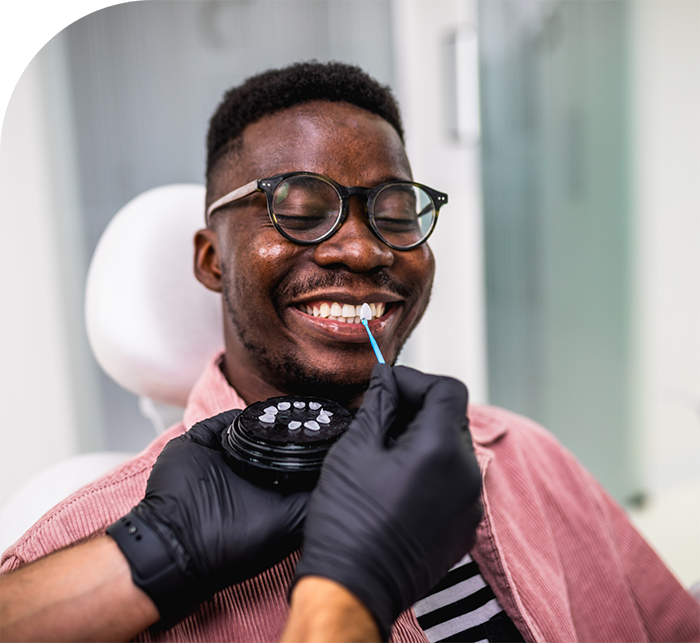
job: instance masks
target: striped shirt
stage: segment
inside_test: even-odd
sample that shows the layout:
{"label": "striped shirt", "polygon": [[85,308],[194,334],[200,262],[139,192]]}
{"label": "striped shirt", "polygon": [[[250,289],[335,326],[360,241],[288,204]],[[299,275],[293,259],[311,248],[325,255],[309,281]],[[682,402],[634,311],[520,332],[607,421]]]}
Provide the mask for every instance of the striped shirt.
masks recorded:
{"label": "striped shirt", "polygon": [[431,643],[449,641],[491,643],[501,642],[516,643],[524,640],[481,575],[475,562],[467,554],[431,591],[428,595],[413,606],[418,622]]}

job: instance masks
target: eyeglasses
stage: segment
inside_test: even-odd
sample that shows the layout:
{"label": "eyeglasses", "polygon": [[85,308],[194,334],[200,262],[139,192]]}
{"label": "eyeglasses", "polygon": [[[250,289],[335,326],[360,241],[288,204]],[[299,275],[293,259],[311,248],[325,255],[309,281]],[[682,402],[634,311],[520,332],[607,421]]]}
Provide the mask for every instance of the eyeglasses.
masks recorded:
{"label": "eyeglasses", "polygon": [[398,180],[386,182],[372,188],[343,186],[324,176],[306,172],[291,172],[253,181],[229,193],[211,204],[206,213],[207,226],[214,212],[225,206],[259,191],[266,195],[268,212],[273,225],[287,239],[303,245],[309,245],[323,242],[337,232],[347,218],[349,197],[357,195],[365,199],[369,225],[373,233],[390,248],[406,251],[425,242],[435,227],[440,207],[448,202],[448,195],[418,183]]}

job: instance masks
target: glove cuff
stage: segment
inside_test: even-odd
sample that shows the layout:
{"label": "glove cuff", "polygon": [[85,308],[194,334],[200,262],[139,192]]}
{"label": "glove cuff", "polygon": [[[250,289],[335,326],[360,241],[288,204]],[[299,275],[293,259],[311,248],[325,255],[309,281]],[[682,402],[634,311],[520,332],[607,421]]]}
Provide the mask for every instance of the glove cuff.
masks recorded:
{"label": "glove cuff", "polygon": [[190,597],[191,585],[158,534],[136,512],[132,511],[107,528],[106,533],[114,539],[130,565],[133,582],[151,598],[160,613],[161,620],[154,626],[159,629],[167,629],[184,618],[195,608],[197,603],[193,605]]}

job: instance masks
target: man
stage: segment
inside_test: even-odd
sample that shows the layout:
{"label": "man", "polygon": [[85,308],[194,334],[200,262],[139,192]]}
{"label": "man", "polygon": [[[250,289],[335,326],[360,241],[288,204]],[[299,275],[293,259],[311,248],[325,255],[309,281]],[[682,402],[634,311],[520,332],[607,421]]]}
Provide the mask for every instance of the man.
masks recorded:
{"label": "man", "polygon": [[[4,556],[3,572],[46,557],[9,575],[2,584],[5,638],[222,640],[378,640],[392,634],[395,640],[666,640],[698,640],[699,609],[597,484],[553,438],[531,423],[500,410],[470,408],[470,426],[479,469],[463,431],[467,394],[458,383],[400,368],[376,367],[367,391],[375,360],[364,329],[349,309],[369,302],[376,316],[369,324],[390,364],[427,306],[434,269],[433,256],[425,242],[444,194],[412,182],[398,111],[389,93],[357,69],[339,65],[306,64],[260,75],[230,92],[212,119],[208,142],[207,227],[195,237],[195,273],[204,286],[223,294],[225,353],[213,359],[192,393],[184,419],[133,460],[77,494],[47,515]],[[322,395],[361,410],[349,431],[330,452],[313,494],[281,494],[262,490],[238,478],[224,465],[218,441],[238,408],[268,397],[289,393]],[[413,610],[409,609],[461,558],[461,563]],[[483,477],[484,520],[480,521],[479,491]],[[303,554],[294,551],[303,529]],[[406,216],[405,199],[413,203],[413,215]],[[293,582],[289,612],[286,595]]]}

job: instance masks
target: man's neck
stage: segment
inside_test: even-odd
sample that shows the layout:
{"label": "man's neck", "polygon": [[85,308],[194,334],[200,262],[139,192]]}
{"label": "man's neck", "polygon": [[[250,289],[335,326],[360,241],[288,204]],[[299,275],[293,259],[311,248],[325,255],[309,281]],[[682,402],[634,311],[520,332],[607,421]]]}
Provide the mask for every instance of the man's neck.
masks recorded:
{"label": "man's neck", "polygon": [[364,396],[365,387],[359,390],[354,388],[345,390],[340,386],[331,391],[323,390],[296,391],[277,386],[273,383],[273,378],[266,378],[258,373],[256,369],[249,368],[244,364],[243,360],[230,358],[227,350],[221,362],[220,368],[229,385],[234,389],[247,405],[273,397],[283,396],[295,394],[302,395],[314,395],[331,399],[349,409],[355,409],[359,407]]}

